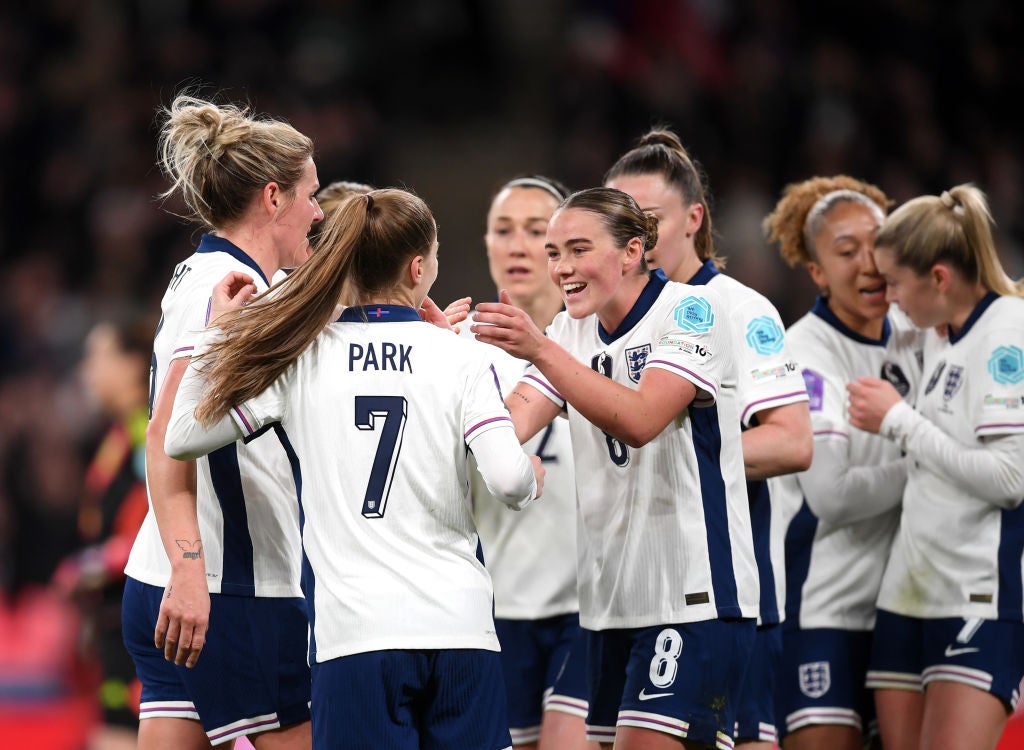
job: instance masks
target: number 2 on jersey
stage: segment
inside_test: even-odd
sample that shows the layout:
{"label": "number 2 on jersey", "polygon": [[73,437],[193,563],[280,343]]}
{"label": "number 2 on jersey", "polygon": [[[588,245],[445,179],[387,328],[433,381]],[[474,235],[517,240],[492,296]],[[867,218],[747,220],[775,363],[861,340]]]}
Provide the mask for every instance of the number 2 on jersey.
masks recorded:
{"label": "number 2 on jersey", "polygon": [[383,518],[401,446],[407,414],[407,403],[405,397],[393,396],[356,396],[355,401],[355,426],[361,430],[376,430],[379,417],[384,419],[363,503],[362,515],[367,518]]}

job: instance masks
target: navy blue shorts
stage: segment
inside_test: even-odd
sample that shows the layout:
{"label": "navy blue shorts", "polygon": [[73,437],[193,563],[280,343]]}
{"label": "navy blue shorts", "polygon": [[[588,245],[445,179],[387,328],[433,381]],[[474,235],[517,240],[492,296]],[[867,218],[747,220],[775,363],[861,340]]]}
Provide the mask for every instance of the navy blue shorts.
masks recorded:
{"label": "navy blue shorts", "polygon": [[211,594],[211,611],[206,643],[194,668],[189,669],[164,659],[163,650],[153,646],[154,631],[164,589],[128,578],[123,599],[122,618],[124,641],[142,685],[140,719],[167,717],[199,720],[212,743],[219,744],[239,737],[310,720],[310,673],[307,665],[308,621],[304,598],[268,598]]}
{"label": "navy blue shorts", "polygon": [[386,748],[390,750],[502,750],[511,746],[506,709],[505,691],[498,653],[479,649],[442,649],[438,650],[395,650],[373,651],[331,659],[312,666],[312,727],[314,747]]}
{"label": "navy blue shorts", "polygon": [[792,629],[783,630],[783,651],[777,691],[777,725],[782,736],[804,727],[814,725],[845,725],[863,731],[874,718],[873,697],[864,685],[872,639],[871,632],[830,629]]}
{"label": "navy blue shorts", "polygon": [[505,678],[511,737],[514,745],[536,742],[539,738],[543,710],[559,710],[585,717],[587,708],[586,695],[585,657],[567,662],[572,644],[582,637],[578,614],[573,613],[537,620],[495,620],[495,627],[501,647],[501,661]]}
{"label": "navy blue shorts", "polygon": [[776,743],[777,739],[775,700],[778,673],[782,656],[782,627],[779,623],[759,627],[756,634],[754,650],[742,684],[736,713],[737,717],[735,736],[738,739]]}
{"label": "navy blue shorts", "polygon": [[966,684],[999,697],[1012,711],[1019,701],[1019,687],[1024,676],[1024,623],[973,618],[920,619],[879,610],[875,630],[875,638],[867,678],[868,687],[876,689],[922,690],[933,681],[951,681]]}
{"label": "navy blue shorts", "polygon": [[754,619],[738,620],[713,620],[691,623],[605,631],[588,631],[588,669],[590,676],[590,709],[587,719],[587,740],[613,743],[617,726],[632,726],[661,732],[714,747],[731,747],[741,682],[754,647],[756,628]]}

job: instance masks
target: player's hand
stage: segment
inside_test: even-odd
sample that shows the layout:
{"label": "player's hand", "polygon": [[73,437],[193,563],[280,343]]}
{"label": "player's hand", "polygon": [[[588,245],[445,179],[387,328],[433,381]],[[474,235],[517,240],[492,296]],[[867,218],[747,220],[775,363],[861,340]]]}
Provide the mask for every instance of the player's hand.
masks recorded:
{"label": "player's hand", "polygon": [[224,314],[242,307],[255,297],[256,289],[253,278],[246,274],[232,270],[214,287],[211,299],[208,325],[214,325]]}
{"label": "player's hand", "polygon": [[542,494],[546,471],[543,466],[540,457],[536,455],[531,455],[530,457],[537,485],[537,491],[535,499],[541,498]]}
{"label": "player's hand", "polygon": [[422,320],[445,330],[454,330],[445,313],[428,297],[426,297],[418,311]]}
{"label": "player's hand", "polygon": [[878,433],[886,413],[895,405],[901,401],[901,397],[892,384],[885,380],[874,378],[860,378],[846,386],[849,398],[849,417],[851,425],[867,432]]}
{"label": "player's hand", "polygon": [[497,346],[516,357],[533,362],[546,340],[544,333],[534,323],[528,314],[511,304],[510,296],[506,290],[501,290],[498,303],[481,303],[477,305],[475,319],[471,329],[478,340]]}
{"label": "player's hand", "polygon": [[193,565],[186,566],[184,570],[176,569],[172,571],[171,577],[162,598],[154,635],[154,645],[163,650],[165,659],[190,668],[195,665],[205,644],[210,612],[210,597],[205,578],[205,563],[200,556]]}
{"label": "player's hand", "polygon": [[461,328],[459,324],[466,320],[468,316],[472,302],[472,297],[465,297],[454,300],[444,309],[444,314],[447,319],[450,326],[456,333],[460,332]]}

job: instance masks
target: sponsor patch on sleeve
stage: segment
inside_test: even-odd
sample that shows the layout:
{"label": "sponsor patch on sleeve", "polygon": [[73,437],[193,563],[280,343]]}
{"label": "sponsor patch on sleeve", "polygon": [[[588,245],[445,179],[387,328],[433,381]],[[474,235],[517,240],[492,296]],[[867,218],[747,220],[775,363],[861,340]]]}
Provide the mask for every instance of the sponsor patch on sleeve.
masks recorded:
{"label": "sponsor patch on sleeve", "polygon": [[751,320],[747,327],[745,339],[748,345],[760,355],[767,356],[780,353],[784,345],[784,334],[782,329],[774,319],[768,316],[761,316]]}
{"label": "sponsor patch on sleeve", "polygon": [[702,360],[708,358],[712,355],[706,346],[679,336],[664,336],[659,341],[657,347],[659,351],[663,351],[675,353],[683,353]]}
{"label": "sponsor patch on sleeve", "polygon": [[811,411],[821,411],[823,408],[824,394],[824,378],[819,374],[808,368],[803,368],[802,373],[809,399],[809,407]]}
{"label": "sponsor patch on sleeve", "polygon": [[1015,385],[1024,380],[1024,353],[1020,347],[1014,346],[1000,346],[994,350],[987,363],[987,368],[996,383],[1006,385]]}
{"label": "sponsor patch on sleeve", "polygon": [[715,317],[710,304],[704,297],[690,296],[681,301],[675,308],[673,313],[675,321],[680,329],[700,333],[705,333],[711,330],[714,324]]}

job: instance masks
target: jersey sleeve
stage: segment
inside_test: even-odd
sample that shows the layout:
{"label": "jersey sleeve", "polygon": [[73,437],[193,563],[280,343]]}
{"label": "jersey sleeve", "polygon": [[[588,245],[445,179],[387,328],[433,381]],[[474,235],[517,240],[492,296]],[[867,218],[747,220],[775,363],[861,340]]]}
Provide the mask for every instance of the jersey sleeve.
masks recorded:
{"label": "jersey sleeve", "polygon": [[763,410],[808,400],[808,396],[800,370],[786,343],[785,329],[777,312],[768,300],[758,295],[743,302],[733,313],[734,332],[743,338],[736,348],[738,379],[738,391],[743,425],[748,427],[754,415]]}
{"label": "jersey sleeve", "polygon": [[653,341],[653,347],[643,367],[667,370],[691,382],[697,389],[694,407],[710,407],[715,402],[722,382],[733,362],[733,355],[729,349],[731,326],[719,296],[706,289],[699,290],[690,288],[675,303],[664,318]]}
{"label": "jersey sleeve", "polygon": [[216,281],[210,278],[209,274],[193,270],[185,260],[176,267],[164,301],[164,316],[159,335],[166,338],[171,346],[171,360],[192,355],[207,324],[209,315],[212,291]]}
{"label": "jersey sleeve", "polygon": [[463,410],[463,433],[466,444],[471,445],[474,438],[490,430],[501,427],[514,428],[509,414],[503,402],[499,380],[495,367],[490,361],[481,357],[470,365],[471,369],[466,386],[466,394]]}
{"label": "jersey sleeve", "polygon": [[[974,431],[979,438],[1024,433],[1024,325],[1013,328],[1000,328],[989,333],[983,346],[985,371],[977,373],[983,387],[972,389],[972,402],[969,407]],[[977,362],[979,370],[983,363]]]}
{"label": "jersey sleeve", "polygon": [[[244,442],[248,442],[262,434],[270,426],[281,421],[286,412],[286,397],[295,380],[298,364],[294,363],[265,390],[257,396],[231,408],[228,413],[231,418],[242,434]],[[303,359],[308,355],[308,351],[302,355]]]}

